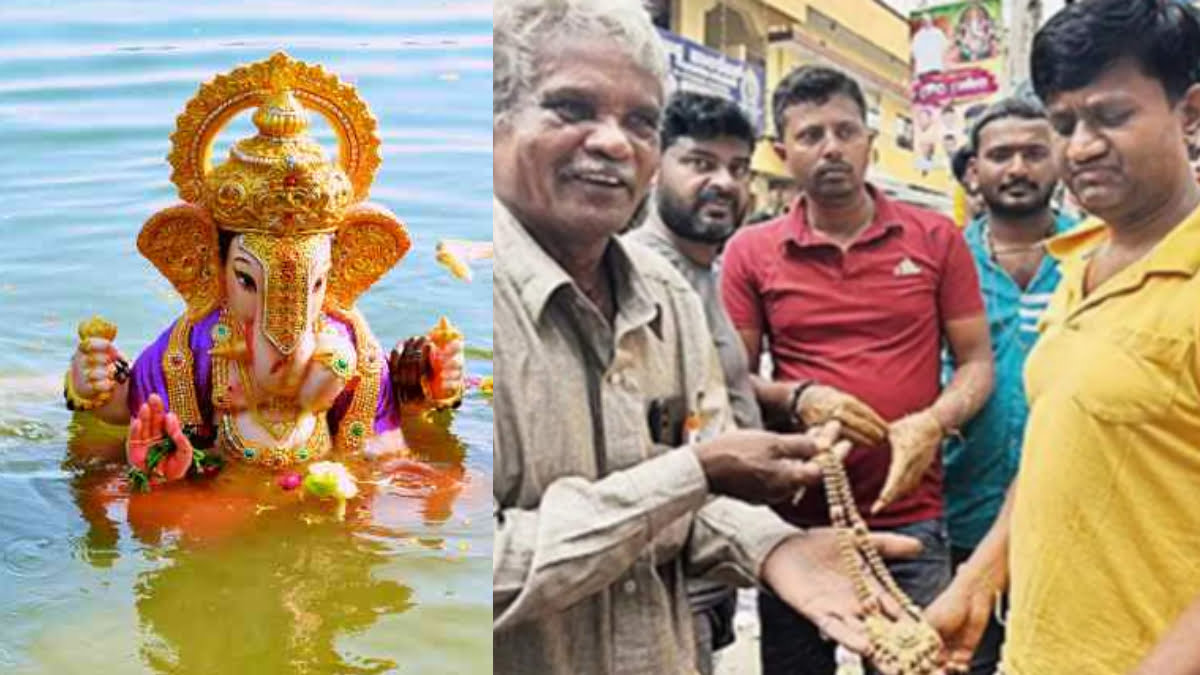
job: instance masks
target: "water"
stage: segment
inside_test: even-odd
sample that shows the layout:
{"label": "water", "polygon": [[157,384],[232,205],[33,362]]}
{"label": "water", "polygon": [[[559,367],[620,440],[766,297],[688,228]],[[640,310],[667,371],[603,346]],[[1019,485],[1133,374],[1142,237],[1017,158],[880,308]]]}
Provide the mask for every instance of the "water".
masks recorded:
{"label": "water", "polygon": [[[167,283],[134,249],[136,234],[148,216],[177,199],[165,159],[175,118],[203,80],[279,50],[323,66],[356,85],[380,122],[383,160],[371,196],[406,220],[415,244],[407,259],[369,292],[360,306],[384,343],[427,330],[444,312],[468,335],[470,374],[491,374],[491,267],[476,265],[474,282],[456,281],[434,261],[433,247],[439,238],[490,239],[490,3],[469,2],[203,3],[5,2],[0,29],[0,673],[490,673],[490,483],[492,471],[492,412],[486,400],[472,394],[445,433],[427,424],[409,440],[446,472],[466,480],[390,490],[368,500],[370,514],[340,525],[317,505],[259,510],[251,493],[244,504],[205,502],[193,494],[166,490],[130,500],[115,467],[80,469],[66,462],[69,418],[61,403],[61,380],[79,320],[99,311],[120,326],[119,344],[132,355],[158,334],[183,308]],[[244,118],[221,139],[217,154],[251,129]]]}

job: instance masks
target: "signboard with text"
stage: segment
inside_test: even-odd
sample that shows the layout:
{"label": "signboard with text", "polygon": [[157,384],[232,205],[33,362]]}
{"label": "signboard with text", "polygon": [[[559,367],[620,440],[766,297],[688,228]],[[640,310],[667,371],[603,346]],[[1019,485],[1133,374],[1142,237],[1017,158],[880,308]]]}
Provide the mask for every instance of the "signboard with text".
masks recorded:
{"label": "signboard with text", "polygon": [[969,127],[1001,90],[1004,57],[1000,40],[1002,0],[967,0],[916,10],[910,17],[912,64],[913,149],[917,168],[923,171],[948,165],[949,156],[967,141]]}
{"label": "signboard with text", "polygon": [[707,94],[731,100],[739,105],[751,121],[757,133],[763,133],[765,121],[765,76],[762,68],[756,65],[731,58],[720,52],[667,31],[659,30],[667,55],[667,81],[668,95],[676,91],[685,91]]}

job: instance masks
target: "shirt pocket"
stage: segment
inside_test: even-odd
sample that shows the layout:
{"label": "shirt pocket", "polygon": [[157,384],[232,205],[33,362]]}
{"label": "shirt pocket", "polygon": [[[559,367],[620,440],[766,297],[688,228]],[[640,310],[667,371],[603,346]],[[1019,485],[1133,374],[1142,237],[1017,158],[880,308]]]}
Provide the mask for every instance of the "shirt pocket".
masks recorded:
{"label": "shirt pocket", "polygon": [[1189,342],[1182,338],[1155,332],[1125,327],[1114,327],[1106,333],[1093,334],[1083,341],[1087,357],[1079,363],[1080,370],[1075,374],[1076,384],[1072,396],[1078,405],[1097,419],[1118,424],[1134,424],[1156,420],[1169,413],[1178,393],[1182,377],[1187,369]]}

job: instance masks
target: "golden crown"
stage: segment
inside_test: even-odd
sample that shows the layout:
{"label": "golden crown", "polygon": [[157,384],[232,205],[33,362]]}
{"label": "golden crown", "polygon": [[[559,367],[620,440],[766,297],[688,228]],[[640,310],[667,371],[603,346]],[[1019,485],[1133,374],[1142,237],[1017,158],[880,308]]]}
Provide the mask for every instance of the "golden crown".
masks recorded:
{"label": "golden crown", "polygon": [[[292,235],[336,232],[349,206],[366,198],[380,160],[376,121],[354,88],[318,66],[311,66],[279,52],[264,61],[240,67],[201,86],[178,118],[168,159],[174,169],[171,178],[184,200],[205,207],[219,228],[230,232]],[[214,168],[210,167],[213,140],[234,116],[252,107],[258,107],[252,118],[259,134],[236,142],[225,162]],[[338,164],[329,161],[323,148],[309,134],[308,107],[327,119],[338,139]]]}

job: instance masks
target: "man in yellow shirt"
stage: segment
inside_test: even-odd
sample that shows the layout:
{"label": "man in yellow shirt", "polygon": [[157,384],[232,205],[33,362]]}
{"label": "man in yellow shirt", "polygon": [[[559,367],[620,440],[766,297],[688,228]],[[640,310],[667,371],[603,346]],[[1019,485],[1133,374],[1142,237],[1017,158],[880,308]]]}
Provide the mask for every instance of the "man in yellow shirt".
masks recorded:
{"label": "man in yellow shirt", "polygon": [[1008,587],[1011,604],[1001,670],[1007,675],[1126,674],[1154,652],[1140,672],[1162,675],[1200,672],[1193,614],[1169,630],[1200,592],[1200,266],[1200,191],[1189,166],[1184,138],[1200,125],[1200,19],[1182,4],[1149,0],[1095,0],[1071,5],[1050,20],[1035,37],[1032,56],[1033,84],[1060,139],[1061,160],[1070,191],[1097,220],[1048,243],[1050,253],[1060,259],[1063,279],[1041,322],[1042,335],[1028,360],[1025,373],[1030,412],[1019,475],[997,524],[927,614],[946,640],[948,666],[959,671],[968,663],[998,591]]}

